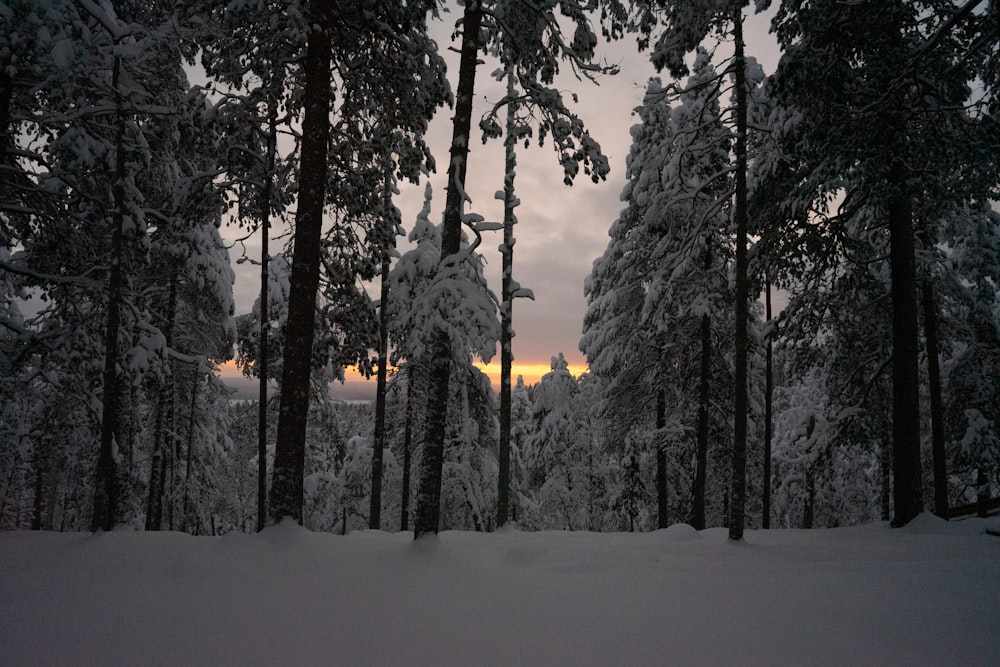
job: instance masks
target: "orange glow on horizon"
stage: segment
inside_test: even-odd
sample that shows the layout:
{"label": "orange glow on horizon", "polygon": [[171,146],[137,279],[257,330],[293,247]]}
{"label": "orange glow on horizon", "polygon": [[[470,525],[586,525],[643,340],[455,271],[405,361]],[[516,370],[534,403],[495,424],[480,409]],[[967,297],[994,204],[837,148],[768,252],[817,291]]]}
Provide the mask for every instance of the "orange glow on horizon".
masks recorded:
{"label": "orange glow on horizon", "polygon": [[[516,386],[516,382],[519,375],[523,377],[525,385],[530,386],[537,383],[543,376],[551,371],[551,362],[546,362],[515,362],[512,367],[511,380],[512,386]],[[487,364],[477,361],[473,364],[489,377],[494,389],[499,389],[501,368],[498,360]],[[232,359],[219,365],[220,375],[223,377],[244,377]],[[347,369],[345,380],[349,382],[362,382],[366,380],[352,367]],[[582,374],[588,372],[588,368],[583,365],[569,364],[568,369],[573,376],[578,378]],[[374,378],[370,378],[373,383]]]}
{"label": "orange glow on horizon", "polygon": [[[523,363],[515,361],[512,366],[511,379],[511,385],[516,386],[518,375],[522,376],[526,386],[531,386],[540,381],[541,377],[552,371],[551,362],[543,363]],[[484,364],[480,361],[473,364],[489,377],[494,388],[499,390],[501,367],[499,361],[494,361],[489,364]],[[568,369],[571,375],[577,379],[581,374],[588,372],[588,367],[579,365],[569,364]]]}

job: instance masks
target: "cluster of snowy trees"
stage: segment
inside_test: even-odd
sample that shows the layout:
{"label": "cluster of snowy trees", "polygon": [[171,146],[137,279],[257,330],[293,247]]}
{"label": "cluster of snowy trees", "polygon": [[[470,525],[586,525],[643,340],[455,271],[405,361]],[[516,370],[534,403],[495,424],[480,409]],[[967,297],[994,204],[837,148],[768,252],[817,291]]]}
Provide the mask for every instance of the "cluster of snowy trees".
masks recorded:
{"label": "cluster of snowy trees", "polygon": [[[783,52],[776,72],[767,77],[740,47],[742,3],[648,3],[653,62],[671,71],[673,82],[651,81],[633,136],[623,210],[587,284],[589,307],[581,346],[595,375],[605,383],[608,414],[647,433],[657,452],[661,515],[681,495],[679,511],[697,527],[729,524],[731,537],[749,520],[759,525],[826,526],[885,518],[900,526],[924,509],[925,494],[941,516],[955,505],[996,494],[1000,481],[1000,344],[1000,217],[997,213],[1000,147],[997,4],[981,2],[785,2],[778,5],[772,23]],[[771,287],[778,288],[789,303],[776,318],[772,316]],[[761,294],[766,307],[743,310]]]}
{"label": "cluster of snowy trees", "polygon": [[[0,526],[109,529],[117,523],[203,532],[251,530],[288,517],[315,528],[492,529],[513,520],[525,528],[644,529],[685,520],[695,526],[726,525],[737,540],[745,525],[831,525],[891,516],[901,526],[923,509],[926,486],[938,512],[1000,487],[1000,217],[992,207],[1000,194],[1000,68],[997,3],[982,1],[779,2],[772,21],[784,54],[776,72],[767,77],[744,50],[745,1],[465,0],[455,25],[461,53],[454,87],[427,25],[445,3],[221,0],[195,2],[56,0],[0,6]],[[615,69],[596,62],[597,26],[607,39],[633,38],[673,80],[651,80],[634,132],[622,212],[586,286],[589,303],[581,344],[593,372],[575,379],[560,356],[535,387],[511,384],[513,302],[531,294],[514,280],[516,146],[533,139],[553,145],[567,186],[580,174],[604,179],[609,162],[554,83],[561,66],[586,79]],[[465,188],[476,79],[488,58],[508,92],[478,123],[483,139],[505,138],[504,222],[488,222],[471,210]],[[430,190],[403,254],[395,248],[405,230],[393,200],[399,180],[417,181],[437,167],[423,136],[435,111],[454,107],[443,224],[430,222]],[[250,313],[234,318],[230,254],[219,233],[224,223],[261,238],[260,273],[260,296]],[[353,365],[379,379],[374,410],[330,404],[326,386]],[[218,365],[234,356],[260,382],[258,402],[232,404],[218,378]],[[487,287],[479,248],[484,234],[502,230],[503,284],[499,300]],[[502,372],[499,398],[471,361],[491,358],[500,343]],[[285,248],[271,251],[272,225],[290,225]],[[787,297],[788,306],[772,318],[771,287]],[[198,63],[207,84],[192,87],[187,74]],[[380,282],[377,302],[362,286]]]}

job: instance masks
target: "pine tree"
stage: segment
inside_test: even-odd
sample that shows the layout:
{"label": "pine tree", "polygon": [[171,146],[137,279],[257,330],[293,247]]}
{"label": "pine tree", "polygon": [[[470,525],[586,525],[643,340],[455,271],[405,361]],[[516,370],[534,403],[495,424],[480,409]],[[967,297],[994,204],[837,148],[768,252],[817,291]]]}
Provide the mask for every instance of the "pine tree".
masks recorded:
{"label": "pine tree", "polygon": [[[337,278],[329,283],[336,289],[355,281],[339,274],[345,267],[329,265],[321,249],[323,211],[326,201],[328,167],[339,176],[338,187],[330,190],[330,202],[342,211],[346,221],[365,207],[365,201],[380,199],[382,178],[366,179],[363,174],[366,167],[383,174],[382,157],[392,153],[398,142],[392,135],[395,129],[409,136],[420,134],[437,106],[447,99],[442,62],[426,32],[427,3],[398,6],[379,6],[377,14],[337,7],[335,13],[326,1],[311,4],[312,28],[306,55],[302,155],[300,163],[299,207],[295,227],[288,329],[283,357],[284,362],[271,511],[273,521],[288,516],[301,521],[304,439],[312,362],[314,312],[322,264]],[[329,143],[331,100],[330,62],[352,64],[339,69],[338,87],[343,90],[339,100],[336,142]],[[409,178],[416,178],[420,163],[429,158],[421,141],[413,141],[414,149],[400,158],[399,169]],[[345,225],[334,230],[333,241],[322,244],[324,250],[347,249],[342,243],[355,237]],[[393,91],[412,88],[416,95],[402,99]],[[405,39],[399,38],[404,31],[413,31]]]}
{"label": "pine tree", "polygon": [[676,78],[688,73],[684,58],[711,34],[725,34],[732,38],[734,51],[730,70],[734,80],[732,110],[735,139],[732,162],[734,183],[732,221],[735,238],[735,311],[734,436],[728,525],[730,540],[742,539],[745,516],[747,425],[749,404],[748,397],[748,338],[750,291],[747,248],[747,136],[748,102],[747,61],[742,29],[745,0],[734,0],[721,3],[700,1],[662,5],[648,2],[638,3],[634,10],[634,19],[640,33],[640,48],[648,47],[652,40],[651,59],[656,68],[667,68]]}
{"label": "pine tree", "polygon": [[[582,121],[568,122],[560,117],[561,97],[549,88],[561,60],[568,60],[578,71],[592,74],[597,68],[592,62],[597,41],[582,7],[575,3],[558,3],[548,0],[539,7],[521,8],[518,3],[491,3],[476,1],[466,3],[463,14],[460,59],[442,236],[440,277],[444,278],[458,270],[462,225],[469,222],[478,230],[486,229],[476,215],[464,213],[466,177],[476,72],[480,52],[488,46],[482,39],[494,39],[502,55],[508,38],[521,39],[513,53],[501,57],[502,62],[516,63],[519,81],[535,104],[550,116],[556,116],[550,127],[553,141],[559,147],[566,184],[571,183],[583,162],[584,170],[598,180],[607,163],[588,134],[584,134]],[[452,342],[446,329],[439,329],[430,360],[430,392],[416,512],[415,537],[437,531],[440,509],[441,479],[447,423],[447,404]],[[575,30],[571,44],[565,44],[555,10],[557,4],[561,13],[572,22]],[[605,2],[604,16],[617,15],[618,2]],[[508,27],[507,17],[518,27],[526,27],[528,31],[516,32]]]}
{"label": "pine tree", "polygon": [[[893,525],[902,526],[924,509],[920,458],[918,346],[914,210],[932,210],[945,202],[983,195],[984,180],[989,182],[988,163],[964,160],[979,151],[973,138],[980,126],[963,112],[976,62],[983,62],[983,50],[976,46],[982,25],[968,15],[978,2],[969,2],[956,12],[941,12],[930,3],[893,3],[846,5],[828,1],[805,7],[788,1],[780,6],[774,25],[785,52],[772,87],[784,115],[780,134],[797,146],[786,163],[771,170],[773,176],[795,182],[793,190],[785,195],[785,220],[806,221],[805,213],[814,202],[826,213],[830,197],[844,187],[844,202],[829,220],[841,223],[876,205],[875,215],[867,219],[868,229],[887,227],[893,324],[892,328],[894,511]],[[922,176],[913,167],[924,161],[932,162],[943,179]],[[947,180],[964,170],[961,188]],[[841,26],[841,31],[827,30],[830,24]]]}

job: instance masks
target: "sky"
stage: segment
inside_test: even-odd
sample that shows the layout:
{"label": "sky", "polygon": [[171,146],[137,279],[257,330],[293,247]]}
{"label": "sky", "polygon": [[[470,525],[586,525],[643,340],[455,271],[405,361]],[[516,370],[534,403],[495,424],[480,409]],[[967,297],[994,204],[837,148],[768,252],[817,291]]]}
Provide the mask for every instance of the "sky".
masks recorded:
{"label": "sky", "polygon": [[[551,357],[563,352],[575,376],[586,370],[586,359],[578,349],[586,305],[584,280],[608,243],[608,230],[624,206],[619,197],[625,181],[625,164],[631,143],[630,129],[638,120],[633,110],[641,103],[649,77],[656,75],[646,53],[638,53],[633,35],[618,42],[598,45],[598,57],[619,67],[618,75],[601,77],[597,84],[575,78],[567,66],[557,82],[570,109],[579,115],[608,158],[612,169],[606,181],[596,184],[581,172],[572,188],[562,184],[563,172],[551,143],[518,149],[515,187],[518,198],[514,276],[521,285],[534,291],[535,300],[519,299],[514,303],[514,377],[521,373],[530,385],[550,369]],[[497,64],[486,57],[477,74],[473,130],[466,188],[472,201],[465,210],[480,214],[490,221],[503,221],[503,205],[493,195],[503,187],[504,159],[501,138],[483,145],[477,127],[478,118],[505,94],[505,85],[489,76]],[[451,109],[441,108],[431,123],[427,139],[440,169],[429,178],[433,189],[431,219],[439,223],[445,199],[446,168],[451,137]],[[750,16],[746,23],[747,54],[756,57],[769,74],[778,61],[778,48],[769,30],[769,17]],[[259,268],[247,263],[236,267],[237,281],[234,287],[237,313],[249,312],[259,289]],[[449,80],[453,88],[457,85],[457,54],[449,50],[451,26],[461,16],[455,10],[432,23],[432,32],[448,62]],[[404,228],[409,232],[423,203],[425,184],[402,184],[395,203],[401,211]],[[501,260],[499,249],[501,232],[485,233],[481,249],[486,261],[486,274],[490,288],[499,296]],[[498,355],[486,370],[497,387],[500,361]],[[251,256],[260,256],[252,239],[247,246]],[[368,292],[377,299],[377,287]],[[570,93],[579,96],[574,105]]]}

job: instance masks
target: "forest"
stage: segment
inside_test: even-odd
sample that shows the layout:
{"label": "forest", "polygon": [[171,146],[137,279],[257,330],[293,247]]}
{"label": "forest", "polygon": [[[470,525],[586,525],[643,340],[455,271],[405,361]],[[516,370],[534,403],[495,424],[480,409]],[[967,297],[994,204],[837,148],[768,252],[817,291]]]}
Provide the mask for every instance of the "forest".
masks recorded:
{"label": "forest", "polygon": [[[108,531],[117,526],[207,535],[254,531],[289,519],[315,531],[493,531],[510,524],[526,531],[648,532],[680,523],[742,539],[744,528],[822,528],[886,521],[901,528],[926,511],[947,519],[968,506],[985,516],[1000,491],[1000,4],[994,0],[689,0],[364,0],[13,0],[0,6],[0,530]],[[561,353],[536,385],[511,378],[515,300],[533,297],[515,278],[517,151],[540,144],[552,152],[565,184],[607,178],[611,165],[556,75],[570,73],[581,87],[618,69],[600,58],[602,43],[633,43],[664,76],[650,79],[636,116],[618,219],[589,222],[609,228],[607,248],[582,286],[588,303],[579,344],[590,370],[575,377]],[[467,203],[468,154],[489,140],[504,145],[503,221],[488,221]],[[431,187],[417,220],[404,220],[394,200],[402,183],[421,184],[438,169],[448,172],[441,223],[431,219]],[[744,40],[743,23],[750,12],[768,12],[782,55],[774,72],[764,72]],[[355,368],[378,384],[372,403],[335,402],[327,389]],[[235,311],[234,262],[259,267],[258,297],[249,313]],[[220,366],[231,359],[259,385],[257,400],[235,399],[220,378]],[[435,114],[447,114],[454,126],[448,155],[433,155],[424,133]],[[483,115],[472,113],[476,85],[489,77],[507,92]],[[500,241],[502,285],[486,284],[483,249]],[[496,389],[477,364],[499,355],[502,379]],[[260,239],[260,256],[239,255],[230,239]],[[453,27],[452,43],[437,43],[429,30],[443,20]],[[448,49],[458,53],[458,70],[445,66]]]}

